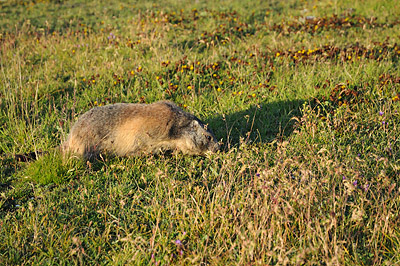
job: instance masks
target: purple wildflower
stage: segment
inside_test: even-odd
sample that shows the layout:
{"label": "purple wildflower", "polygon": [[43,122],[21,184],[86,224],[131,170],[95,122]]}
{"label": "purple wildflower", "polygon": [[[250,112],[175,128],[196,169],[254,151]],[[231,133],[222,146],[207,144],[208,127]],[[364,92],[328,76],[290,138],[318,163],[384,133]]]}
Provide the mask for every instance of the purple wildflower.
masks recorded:
{"label": "purple wildflower", "polygon": [[366,193],[366,191],[367,191],[370,185],[368,184],[367,183],[364,189]]}
{"label": "purple wildflower", "polygon": [[384,113],[385,112],[379,111],[379,114],[381,117]]}
{"label": "purple wildflower", "polygon": [[357,183],[358,183],[356,179],[353,183],[353,185],[357,187]]}
{"label": "purple wildflower", "polygon": [[113,39],[117,38],[116,37],[113,33],[109,33],[111,34],[107,37],[109,39],[107,40]]}
{"label": "purple wildflower", "polygon": [[176,241],[175,239],[175,244],[179,246],[183,244],[182,243],[178,238]]}
{"label": "purple wildflower", "polygon": [[256,176],[259,177],[260,175],[260,173],[256,173]]}

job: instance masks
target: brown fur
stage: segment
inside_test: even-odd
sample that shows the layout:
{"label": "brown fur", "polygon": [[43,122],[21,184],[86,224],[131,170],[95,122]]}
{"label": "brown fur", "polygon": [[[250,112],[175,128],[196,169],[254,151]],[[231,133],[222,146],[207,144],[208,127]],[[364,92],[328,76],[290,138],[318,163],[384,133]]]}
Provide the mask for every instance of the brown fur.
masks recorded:
{"label": "brown fur", "polygon": [[195,116],[185,112],[173,103],[168,101],[161,101],[151,104],[137,104],[121,103],[94,108],[83,114],[73,126],[67,139],[63,144],[61,148],[64,153],[70,153],[80,155],[89,158],[104,152],[119,156],[139,155],[145,153],[156,153],[169,150],[177,150],[186,154],[201,155],[207,152],[214,152],[219,150],[219,145],[213,133]]}

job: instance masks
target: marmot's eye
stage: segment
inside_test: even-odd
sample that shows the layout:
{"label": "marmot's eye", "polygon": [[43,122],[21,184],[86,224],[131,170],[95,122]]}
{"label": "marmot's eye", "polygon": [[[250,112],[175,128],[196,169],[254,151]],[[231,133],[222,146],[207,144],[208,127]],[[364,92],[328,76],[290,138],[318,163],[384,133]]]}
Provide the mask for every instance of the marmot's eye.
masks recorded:
{"label": "marmot's eye", "polygon": [[208,141],[211,141],[212,139],[213,138],[209,135],[206,136],[206,137]]}

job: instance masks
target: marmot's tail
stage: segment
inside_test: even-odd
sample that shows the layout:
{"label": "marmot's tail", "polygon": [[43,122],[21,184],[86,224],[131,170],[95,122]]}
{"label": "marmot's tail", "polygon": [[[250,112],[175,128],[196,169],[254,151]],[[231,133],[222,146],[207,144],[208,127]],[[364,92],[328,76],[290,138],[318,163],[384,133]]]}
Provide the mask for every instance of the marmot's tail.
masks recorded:
{"label": "marmot's tail", "polygon": [[49,153],[45,151],[33,151],[35,152],[31,152],[23,154],[15,154],[14,157],[17,161],[22,162],[26,162],[34,160],[36,160],[40,157],[39,156]]}

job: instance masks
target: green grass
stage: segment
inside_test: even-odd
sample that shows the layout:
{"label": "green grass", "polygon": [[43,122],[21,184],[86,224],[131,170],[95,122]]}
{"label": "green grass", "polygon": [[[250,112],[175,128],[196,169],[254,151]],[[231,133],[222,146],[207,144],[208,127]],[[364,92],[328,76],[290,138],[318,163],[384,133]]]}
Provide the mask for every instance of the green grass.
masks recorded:
{"label": "green grass", "polygon": [[43,185],[53,184],[61,184],[81,174],[82,165],[82,161],[74,157],[65,159],[57,152],[53,153],[39,157],[35,163],[30,164],[23,174],[27,180]]}
{"label": "green grass", "polygon": [[[0,263],[6,265],[38,264],[43,265],[75,264],[192,265],[395,265],[400,263],[400,129],[399,11],[397,1],[171,1],[117,1],[107,2],[70,0],[66,1],[0,1]],[[87,163],[78,159],[63,160],[56,150],[78,116],[93,107],[118,102],[153,102],[162,99],[172,100],[210,125],[218,139],[223,142],[221,153],[203,157],[184,156],[180,154],[124,158],[107,158]],[[48,152],[35,161],[21,162],[18,155],[37,151]]]}

